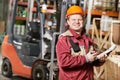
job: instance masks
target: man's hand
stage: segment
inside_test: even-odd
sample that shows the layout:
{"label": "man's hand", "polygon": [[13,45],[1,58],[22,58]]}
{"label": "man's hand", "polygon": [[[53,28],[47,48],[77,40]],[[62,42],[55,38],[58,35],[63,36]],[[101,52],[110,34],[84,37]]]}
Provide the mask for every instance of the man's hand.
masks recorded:
{"label": "man's hand", "polygon": [[107,56],[107,54],[106,53],[102,53],[98,55],[97,58],[97,60],[98,58],[100,62],[104,62],[106,60]]}
{"label": "man's hand", "polygon": [[90,51],[90,53],[89,51],[87,55],[86,55],[88,59],[89,62],[93,62],[97,56],[98,54],[98,53],[94,51]]}

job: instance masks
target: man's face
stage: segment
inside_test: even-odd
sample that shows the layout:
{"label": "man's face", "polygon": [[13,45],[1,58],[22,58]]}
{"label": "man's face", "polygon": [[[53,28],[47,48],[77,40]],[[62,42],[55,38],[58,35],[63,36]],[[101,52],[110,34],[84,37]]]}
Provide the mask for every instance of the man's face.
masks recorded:
{"label": "man's face", "polygon": [[83,26],[83,17],[79,14],[73,14],[75,15],[70,15],[67,20],[67,22],[70,28],[76,31],[80,31]]}

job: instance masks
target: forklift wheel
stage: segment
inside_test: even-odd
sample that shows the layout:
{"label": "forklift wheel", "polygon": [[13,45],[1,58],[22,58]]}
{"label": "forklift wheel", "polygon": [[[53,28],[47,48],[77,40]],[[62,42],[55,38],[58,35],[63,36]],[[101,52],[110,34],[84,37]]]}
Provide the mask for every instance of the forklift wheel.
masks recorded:
{"label": "forklift wheel", "polygon": [[46,77],[47,72],[44,66],[40,64],[38,65],[33,68],[32,75],[33,80],[46,80],[47,76]]}
{"label": "forklift wheel", "polygon": [[8,59],[4,59],[6,60],[3,60],[2,67],[1,66],[2,75],[9,78],[12,77],[12,70],[10,62]]}

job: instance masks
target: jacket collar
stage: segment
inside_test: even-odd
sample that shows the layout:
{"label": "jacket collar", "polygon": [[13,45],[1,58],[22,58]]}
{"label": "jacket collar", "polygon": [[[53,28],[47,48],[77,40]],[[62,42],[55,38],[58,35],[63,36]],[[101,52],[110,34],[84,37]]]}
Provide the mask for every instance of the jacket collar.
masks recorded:
{"label": "jacket collar", "polygon": [[76,33],[73,29],[69,29],[69,30],[71,33],[76,39],[81,37],[80,34]]}
{"label": "jacket collar", "polygon": [[73,37],[73,36],[77,39],[84,38],[86,36],[82,35],[81,35],[77,33],[72,29],[69,28],[69,29],[60,35],[65,36],[69,36]]}

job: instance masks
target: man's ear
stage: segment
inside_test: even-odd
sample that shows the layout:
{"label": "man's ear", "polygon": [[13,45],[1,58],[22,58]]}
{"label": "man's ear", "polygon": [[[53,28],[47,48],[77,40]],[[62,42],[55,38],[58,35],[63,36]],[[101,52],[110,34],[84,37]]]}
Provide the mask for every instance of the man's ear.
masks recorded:
{"label": "man's ear", "polygon": [[66,23],[69,24],[69,20],[67,18]]}

